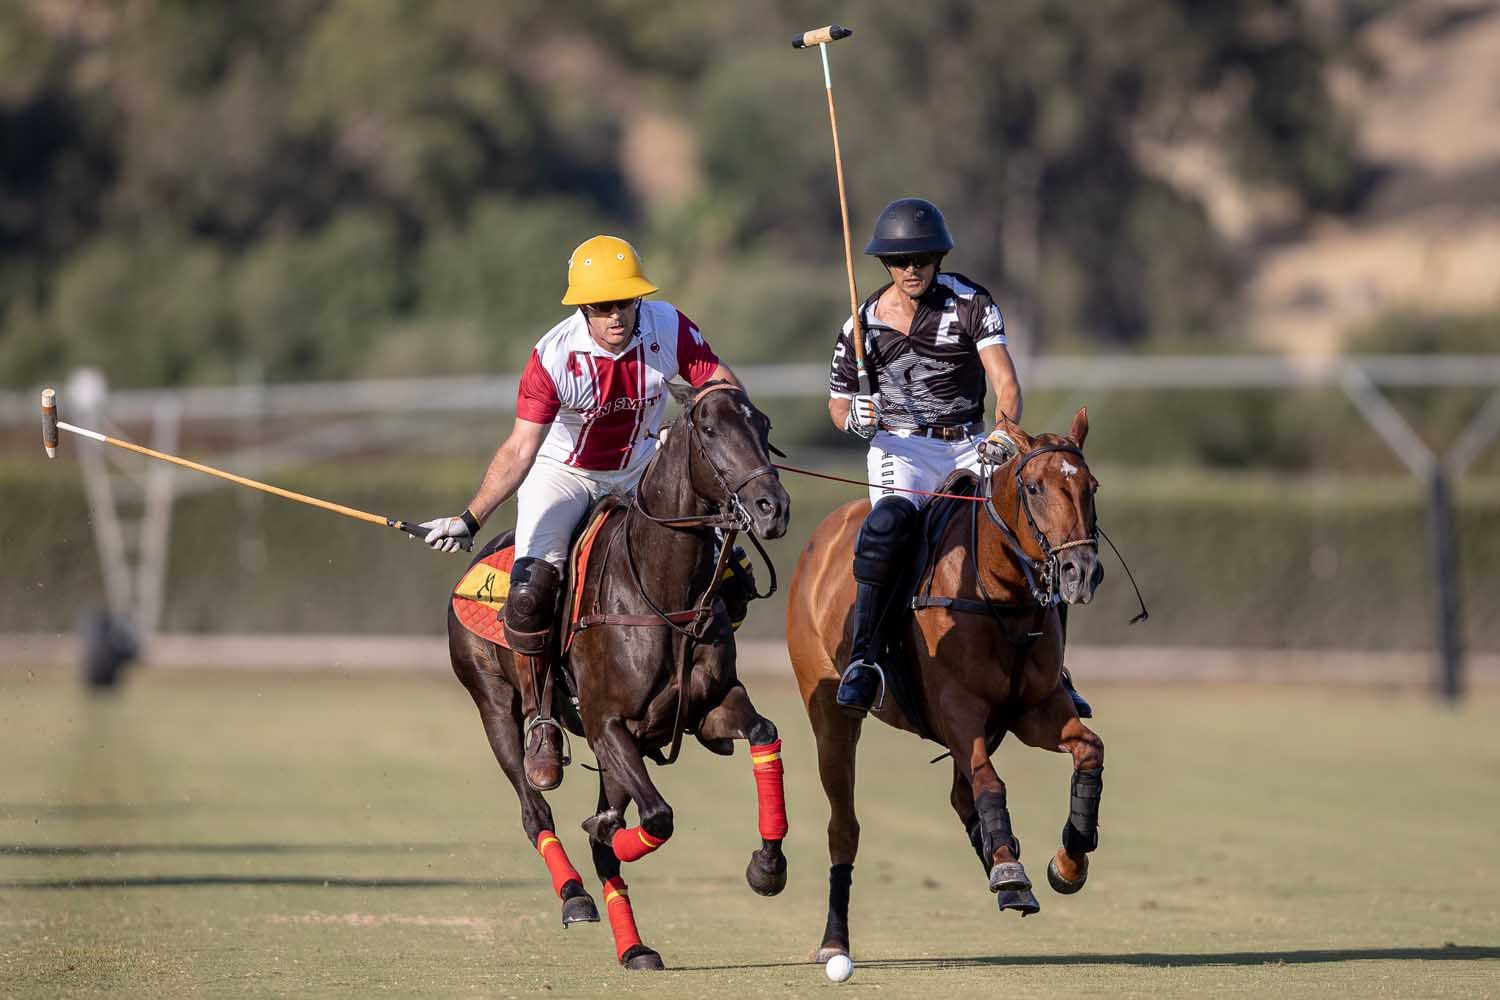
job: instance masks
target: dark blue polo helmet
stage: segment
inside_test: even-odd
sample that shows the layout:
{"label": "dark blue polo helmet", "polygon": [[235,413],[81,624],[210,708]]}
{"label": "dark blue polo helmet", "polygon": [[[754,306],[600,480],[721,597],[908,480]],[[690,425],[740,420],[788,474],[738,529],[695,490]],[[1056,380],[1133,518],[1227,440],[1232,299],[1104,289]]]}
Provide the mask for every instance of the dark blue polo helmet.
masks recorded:
{"label": "dark blue polo helmet", "polygon": [[883,209],[875,224],[873,236],[863,252],[876,256],[930,252],[947,252],[955,246],[940,210],[932,202],[919,198],[902,198],[892,202]]}

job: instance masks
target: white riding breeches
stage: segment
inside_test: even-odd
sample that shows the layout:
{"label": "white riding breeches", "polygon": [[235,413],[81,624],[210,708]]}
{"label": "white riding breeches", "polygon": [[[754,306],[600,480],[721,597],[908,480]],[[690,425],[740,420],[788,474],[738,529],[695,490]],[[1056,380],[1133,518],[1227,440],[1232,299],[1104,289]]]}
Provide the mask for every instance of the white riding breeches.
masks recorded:
{"label": "white riding breeches", "polygon": [[868,481],[873,484],[868,491],[872,505],[886,497],[902,496],[920,510],[933,498],[921,494],[903,493],[901,489],[935,491],[950,474],[959,469],[978,472],[980,461],[977,446],[982,438],[975,436],[953,441],[881,430],[871,440],[867,458]]}
{"label": "white riding breeches", "polygon": [[544,457],[538,457],[516,493],[517,517],[515,532],[515,557],[544,559],[561,570],[564,566],[574,531],[592,503],[607,493],[629,493],[634,491],[648,463],[643,461],[626,470],[606,471],[579,470]]}

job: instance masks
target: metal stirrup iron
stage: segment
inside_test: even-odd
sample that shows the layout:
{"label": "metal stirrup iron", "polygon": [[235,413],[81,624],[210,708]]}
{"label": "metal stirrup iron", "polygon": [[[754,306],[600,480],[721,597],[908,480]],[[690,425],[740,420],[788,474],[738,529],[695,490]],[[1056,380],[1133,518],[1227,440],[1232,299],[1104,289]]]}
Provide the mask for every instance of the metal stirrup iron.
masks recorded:
{"label": "metal stirrup iron", "polygon": [[886,691],[886,679],[883,669],[878,663],[861,659],[848,665],[840,677],[840,684],[844,683],[851,671],[858,667],[865,667],[875,671],[879,679],[879,685],[876,699],[870,710],[874,711],[883,708],[884,698]]}

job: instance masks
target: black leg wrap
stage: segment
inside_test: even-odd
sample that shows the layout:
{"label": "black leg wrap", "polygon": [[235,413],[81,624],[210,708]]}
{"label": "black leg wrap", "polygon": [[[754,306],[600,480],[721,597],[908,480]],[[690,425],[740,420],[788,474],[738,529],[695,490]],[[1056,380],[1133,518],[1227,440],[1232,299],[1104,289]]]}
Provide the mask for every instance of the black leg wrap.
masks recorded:
{"label": "black leg wrap", "polygon": [[848,916],[853,864],[837,864],[830,866],[829,881],[829,906],[824,941],[835,940],[848,943]]}
{"label": "black leg wrap", "polygon": [[990,865],[990,861],[984,850],[981,818],[976,814],[966,825],[966,832],[973,848],[978,856],[985,871],[988,872]]}
{"label": "black leg wrap", "polygon": [[1102,795],[1102,769],[1076,770],[1072,778],[1070,798],[1070,814],[1062,834],[1062,844],[1069,854],[1087,853],[1096,849],[1098,844],[1098,820],[1100,800]]}
{"label": "black leg wrap", "polygon": [[985,792],[975,798],[975,805],[979,820],[981,834],[980,859],[986,866],[990,865],[995,851],[1002,845],[1010,847],[1016,860],[1020,861],[1020,846],[1012,831],[1004,792]]}

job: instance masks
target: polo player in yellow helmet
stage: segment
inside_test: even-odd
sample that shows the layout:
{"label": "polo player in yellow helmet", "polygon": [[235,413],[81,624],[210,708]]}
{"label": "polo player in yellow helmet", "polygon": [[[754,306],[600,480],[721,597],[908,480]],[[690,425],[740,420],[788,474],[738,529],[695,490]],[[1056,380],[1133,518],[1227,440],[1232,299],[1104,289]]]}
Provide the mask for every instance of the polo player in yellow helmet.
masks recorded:
{"label": "polo player in yellow helmet", "polygon": [[573,532],[593,503],[605,493],[633,492],[655,449],[669,398],[666,382],[679,377],[695,387],[716,379],[740,385],[739,380],[719,359],[692,321],[668,302],[643,300],[659,289],[644,276],[640,255],[624,238],[599,234],[579,245],[569,258],[567,288],[561,303],[578,308],[538,340],[521,376],[513,429],[495,453],[477,491],[462,514],[425,521],[427,544],[440,551],[453,551],[475,536],[486,519],[513,494],[516,498],[515,560],[503,616],[506,639],[516,657],[527,736],[523,769],[530,786],[545,792],[562,780],[561,728],[538,696],[548,675],[559,585]]}

